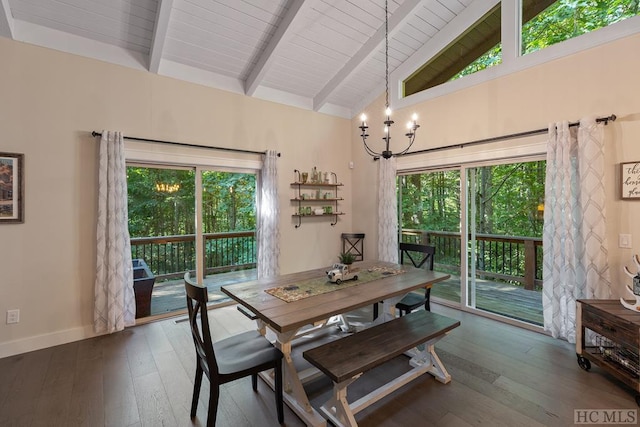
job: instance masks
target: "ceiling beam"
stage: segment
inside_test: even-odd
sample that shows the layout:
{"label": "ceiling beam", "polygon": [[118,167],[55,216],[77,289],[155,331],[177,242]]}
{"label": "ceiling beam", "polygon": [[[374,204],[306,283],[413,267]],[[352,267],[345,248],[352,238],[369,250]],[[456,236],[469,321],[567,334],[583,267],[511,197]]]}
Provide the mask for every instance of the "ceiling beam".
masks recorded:
{"label": "ceiling beam", "polygon": [[292,33],[292,23],[295,21],[296,17],[300,17],[302,8],[306,0],[290,0],[288,9],[259,58],[252,70],[250,72],[245,82],[245,94],[252,97],[256,90],[273,61],[277,50],[282,47],[282,43],[286,36]]}
{"label": "ceiling beam", "polygon": [[[385,39],[385,27],[384,22],[372,37],[367,40],[358,51],[323,88],[314,98],[313,105],[314,111],[319,111],[326,103],[331,94],[339,88],[347,79],[370,59],[377,51]],[[423,0],[406,0],[389,18],[389,37],[403,24],[405,20],[411,16],[416,8],[421,4]]]}
{"label": "ceiling beam", "polygon": [[158,73],[166,39],[173,4],[173,0],[160,0],[157,11],[154,29],[153,39],[149,59],[149,71],[153,73]]}
{"label": "ceiling beam", "polygon": [[9,0],[0,0],[0,37],[15,38],[13,37],[14,31],[14,20],[12,16],[10,7]]}

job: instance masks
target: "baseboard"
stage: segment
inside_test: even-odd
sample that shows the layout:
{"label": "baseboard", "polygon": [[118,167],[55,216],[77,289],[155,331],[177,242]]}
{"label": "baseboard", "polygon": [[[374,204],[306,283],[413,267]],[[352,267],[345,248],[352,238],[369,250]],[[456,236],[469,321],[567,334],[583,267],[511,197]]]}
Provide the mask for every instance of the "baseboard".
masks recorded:
{"label": "baseboard", "polygon": [[85,326],[56,332],[49,334],[44,334],[17,340],[0,343],[0,358],[3,358],[55,346],[65,344],[76,341],[97,336],[92,326]]}

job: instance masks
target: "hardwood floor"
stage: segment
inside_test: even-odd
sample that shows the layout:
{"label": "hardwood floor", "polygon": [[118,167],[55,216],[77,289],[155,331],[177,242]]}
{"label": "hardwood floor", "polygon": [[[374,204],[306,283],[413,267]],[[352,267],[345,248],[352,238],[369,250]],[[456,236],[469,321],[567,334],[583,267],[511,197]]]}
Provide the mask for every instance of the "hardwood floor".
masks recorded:
{"label": "hardwood floor", "polygon": [[[427,374],[361,412],[356,418],[361,426],[573,426],[574,409],[637,409],[633,392],[595,366],[587,373],[578,367],[573,345],[543,335],[456,310],[432,304],[432,311],[461,320],[461,325],[436,345],[437,352],[452,376],[451,384],[443,385]],[[114,334],[0,359],[0,426],[201,426],[206,424],[207,381],[203,387],[197,418],[192,422],[189,412],[195,363],[194,350],[187,323],[174,318],[139,326]],[[271,390],[260,380],[258,392],[253,394],[249,378],[223,385],[217,425],[257,427],[278,426]],[[406,369],[407,359],[402,356],[366,374],[349,388],[349,401],[353,400]],[[254,324],[231,306],[210,311],[215,340],[252,328]],[[318,407],[327,399],[331,390],[329,381],[322,378],[307,385],[313,406]],[[285,407],[285,426],[303,426],[297,416]],[[328,337],[319,334],[307,336],[300,347],[307,347]],[[370,312],[362,311],[349,315],[355,325],[371,316]],[[336,329],[329,334],[340,335]],[[307,363],[300,357],[297,363]]]}

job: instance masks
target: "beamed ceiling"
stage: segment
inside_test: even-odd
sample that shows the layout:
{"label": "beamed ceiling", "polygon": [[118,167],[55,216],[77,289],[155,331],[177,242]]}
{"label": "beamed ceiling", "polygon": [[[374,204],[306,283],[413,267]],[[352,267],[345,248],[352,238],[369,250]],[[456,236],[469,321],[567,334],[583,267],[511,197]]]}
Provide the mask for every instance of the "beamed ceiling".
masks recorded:
{"label": "beamed ceiling", "polygon": [[[0,0],[0,36],[225,90],[349,118],[355,115],[384,91],[384,0]],[[451,70],[490,48],[499,34],[499,13],[495,17],[498,0],[389,0],[389,67],[390,73],[407,61],[420,65],[427,64],[430,75],[419,79],[445,81]],[[423,48],[431,43],[443,44],[443,40],[450,45],[458,42],[457,55],[435,59],[420,56]],[[487,15],[491,16],[490,24],[470,31],[467,22],[474,22]]]}

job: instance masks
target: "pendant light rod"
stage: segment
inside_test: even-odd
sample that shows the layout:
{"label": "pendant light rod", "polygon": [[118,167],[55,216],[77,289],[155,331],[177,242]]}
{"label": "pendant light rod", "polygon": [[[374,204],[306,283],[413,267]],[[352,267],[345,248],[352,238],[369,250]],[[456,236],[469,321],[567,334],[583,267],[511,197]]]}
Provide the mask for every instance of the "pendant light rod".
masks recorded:
{"label": "pendant light rod", "polygon": [[417,129],[420,127],[417,123],[417,116],[414,114],[411,121],[408,124],[408,133],[405,134],[409,140],[408,146],[400,152],[394,154],[391,150],[390,142],[391,140],[391,126],[395,123],[391,118],[391,112],[389,100],[389,23],[388,0],[385,0],[385,108],[384,133],[383,139],[384,143],[384,150],[378,153],[370,147],[367,142],[369,135],[367,132],[368,128],[366,121],[366,115],[362,113],[361,120],[361,124],[359,127],[365,151],[375,159],[382,157],[386,159],[406,153],[410,148],[414,142]]}

